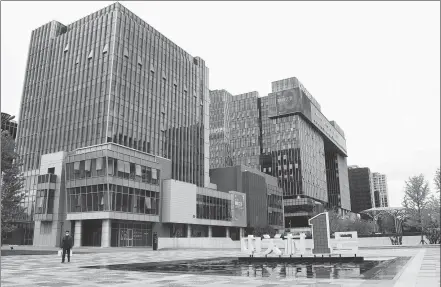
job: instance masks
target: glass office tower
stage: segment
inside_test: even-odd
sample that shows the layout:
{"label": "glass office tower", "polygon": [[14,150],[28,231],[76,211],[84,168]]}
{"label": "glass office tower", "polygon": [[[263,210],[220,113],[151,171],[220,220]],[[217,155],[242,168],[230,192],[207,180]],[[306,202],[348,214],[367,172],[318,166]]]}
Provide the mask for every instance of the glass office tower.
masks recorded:
{"label": "glass office tower", "polygon": [[172,175],[174,179],[187,181],[201,186],[208,185],[209,102],[208,79],[208,69],[201,58],[193,57],[120,4],[116,3],[66,26],[55,21],[46,24],[32,32],[20,115],[20,127],[18,133],[18,151],[24,160],[24,171],[28,172],[39,168],[41,155],[61,151],[67,151],[86,146],[111,142],[141,151],[172,159]]}
{"label": "glass office tower", "polygon": [[[36,244],[56,245],[61,230],[65,229],[66,212],[72,212],[72,208],[64,211],[65,196],[66,159],[73,152],[83,148],[112,144],[121,148],[121,160],[131,161],[132,157],[123,154],[141,154],[133,159],[152,156],[170,159],[170,175],[172,179],[186,182],[202,187],[209,185],[209,107],[208,70],[203,59],[190,55],[119,3],[115,3],[68,25],[52,21],[32,31],[30,42],[20,111],[19,126],[17,137],[17,150],[23,161],[23,170],[26,178],[24,190],[29,196],[37,194],[38,207],[42,212],[36,219],[35,233],[39,234]],[[76,181],[74,187],[81,189],[90,185]],[[44,205],[54,201],[53,214]],[[152,196],[152,188],[141,192]],[[99,187],[105,183],[101,182],[91,185]],[[27,207],[30,211],[35,206],[31,203]],[[42,180],[41,175],[54,181]],[[71,228],[79,228],[77,221]]]}

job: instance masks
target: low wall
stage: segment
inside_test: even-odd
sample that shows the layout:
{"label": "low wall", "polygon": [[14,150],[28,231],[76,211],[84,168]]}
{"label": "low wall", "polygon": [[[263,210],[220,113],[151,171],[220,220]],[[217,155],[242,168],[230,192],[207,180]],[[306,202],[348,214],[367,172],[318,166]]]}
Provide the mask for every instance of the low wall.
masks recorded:
{"label": "low wall", "polygon": [[[229,238],[203,237],[181,238],[174,238],[158,237],[158,249],[209,249],[240,249],[240,241],[234,241]],[[359,247],[391,246],[393,246],[390,241],[389,237],[367,237],[363,238],[358,238],[358,243]],[[407,246],[418,245],[420,241],[420,236],[403,236],[402,241],[402,246]],[[305,247],[310,250],[313,246],[313,239],[306,239]],[[267,248],[264,242],[261,248]],[[332,245],[336,239],[331,239],[331,243]]]}
{"label": "low wall", "polygon": [[240,241],[234,241],[230,238],[222,238],[210,237],[212,238],[204,237],[180,238],[172,238],[158,237],[158,250],[161,249],[236,249],[240,250]]}
{"label": "low wall", "polygon": [[[366,237],[362,238],[358,238],[358,246],[361,247],[365,247],[386,246],[393,246],[389,237]],[[402,244],[403,246],[407,246],[418,245],[420,241],[421,237],[419,236],[403,236],[402,239]],[[306,239],[306,248],[308,249],[312,248],[313,244],[313,240],[311,239]],[[331,244],[333,244],[336,240],[331,238]],[[427,239],[426,242],[428,242]]]}

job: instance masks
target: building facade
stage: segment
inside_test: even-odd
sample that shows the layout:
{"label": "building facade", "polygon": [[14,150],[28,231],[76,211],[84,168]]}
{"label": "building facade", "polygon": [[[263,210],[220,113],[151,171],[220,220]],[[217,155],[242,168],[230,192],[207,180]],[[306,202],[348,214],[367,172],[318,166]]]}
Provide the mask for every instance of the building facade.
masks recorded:
{"label": "building facade", "polygon": [[73,150],[81,147],[111,142],[141,151],[172,159],[172,177],[177,180],[186,180],[199,186],[208,185],[209,153],[209,110],[208,69],[202,59],[190,55],[120,4],[116,3],[66,26],[54,21],[32,31],[20,116],[20,127],[18,133],[18,151],[23,157],[25,173],[38,169],[42,154]]}
{"label": "building facade", "polygon": [[357,213],[361,211],[375,207],[375,199],[373,185],[373,181],[372,174],[369,168],[365,167],[351,166],[348,169],[348,173],[350,189],[350,193],[352,212]]}
{"label": "building facade", "polygon": [[283,203],[283,193],[282,189],[278,187],[277,179],[250,167],[242,165],[237,166],[213,169],[210,170],[210,177],[213,183],[216,184],[218,189],[225,192],[232,190],[237,190],[246,194],[247,220],[246,226],[253,228],[270,226],[279,230],[284,228]]}
{"label": "building facade", "polygon": [[231,144],[230,139],[230,105],[233,96],[225,90],[215,90],[210,92],[210,164],[210,169],[215,168],[219,168],[233,165]]}
{"label": "building facade", "polygon": [[387,182],[387,178],[385,174],[378,173],[373,171],[372,176],[373,187],[374,193],[375,203],[375,207],[389,207],[389,199]]}
{"label": "building facade", "polygon": [[341,128],[333,121],[328,121],[321,111],[320,105],[296,78],[290,78],[271,83],[273,90],[267,97],[260,98],[262,130],[262,146],[261,167],[263,171],[278,178],[279,186],[283,188],[284,193],[285,227],[301,227],[308,226],[308,219],[327,208],[337,208],[342,214],[351,211],[349,187],[347,176],[347,156],[345,136]]}
{"label": "building facade", "polygon": [[230,103],[229,112],[230,141],[232,150],[232,165],[245,165],[260,170],[259,160],[261,151],[260,148],[260,127],[258,101],[259,96],[258,92],[250,92],[233,96]]}
{"label": "building facade", "polygon": [[[276,178],[279,186],[284,191],[284,221],[286,227],[301,227],[308,226],[308,219],[326,208],[335,208],[343,214],[351,211],[351,204],[347,170],[347,156],[345,134],[335,121],[328,121],[321,111],[321,106],[295,77],[272,82],[272,93],[264,97],[259,97],[256,92],[233,96],[228,106],[230,114],[229,119],[226,123],[220,123],[225,130],[228,122],[232,155],[232,165],[244,165],[261,171]],[[210,117],[212,121],[217,121],[218,114],[225,113],[220,106],[212,104]],[[212,156],[218,160],[219,153],[213,152]],[[211,138],[211,143],[217,145],[215,140]],[[217,163],[212,165],[213,168],[218,167]],[[213,92],[215,98],[219,92]]]}
{"label": "building facade", "polygon": [[[32,237],[34,245],[58,246],[63,230],[72,230],[76,246],[150,246],[153,232],[161,236],[176,235],[174,221],[162,222],[162,211],[170,210],[162,196],[170,191],[164,181],[184,182],[197,189],[196,199],[204,195],[200,205],[209,215],[193,222],[185,222],[190,224],[211,226],[216,223],[220,226],[242,228],[241,222],[246,221],[238,210],[238,222],[224,214],[234,214],[233,195],[220,194],[211,188],[209,176],[209,107],[208,70],[203,59],[190,55],[119,3],[115,3],[67,26],[53,20],[32,32],[25,77],[17,138],[17,150],[23,161],[23,171],[27,181],[23,189],[29,198],[35,194],[35,205],[30,200],[27,204],[28,211],[35,209],[35,230]],[[215,221],[203,221],[212,219],[211,213],[216,214]],[[221,218],[216,217],[218,212],[222,212]]]}

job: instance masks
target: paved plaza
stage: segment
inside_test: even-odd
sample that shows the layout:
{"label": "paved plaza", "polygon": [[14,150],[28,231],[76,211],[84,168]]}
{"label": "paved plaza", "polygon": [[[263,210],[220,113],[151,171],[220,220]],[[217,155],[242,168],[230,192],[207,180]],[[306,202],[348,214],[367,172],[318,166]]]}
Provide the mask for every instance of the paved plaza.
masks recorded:
{"label": "paved plaza", "polygon": [[230,250],[206,250],[202,251],[190,250],[177,250],[155,251],[143,249],[132,249],[128,252],[124,249],[117,249],[110,252],[94,252],[86,254],[74,254],[71,263],[60,264],[60,257],[53,255],[37,255],[3,256],[1,264],[1,286],[102,286],[122,286],[126,287],[145,286],[202,286],[206,287],[217,286],[332,286],[358,286],[362,287],[371,286],[383,287],[388,286],[422,286],[426,287],[435,286],[440,286],[440,252],[439,248],[426,248],[366,249],[360,250],[359,256],[364,256],[366,260],[393,257],[407,256],[412,257],[401,271],[392,280],[328,279],[310,279],[290,278],[230,277],[224,276],[160,273],[81,268],[85,266],[153,262],[226,257],[233,257],[244,256],[240,251]]}

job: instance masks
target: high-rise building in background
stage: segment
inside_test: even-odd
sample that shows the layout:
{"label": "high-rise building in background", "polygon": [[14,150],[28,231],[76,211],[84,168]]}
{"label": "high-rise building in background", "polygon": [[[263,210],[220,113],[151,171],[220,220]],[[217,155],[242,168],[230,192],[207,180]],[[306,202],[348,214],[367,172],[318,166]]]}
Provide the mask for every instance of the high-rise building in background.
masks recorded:
{"label": "high-rise building in background", "polygon": [[233,96],[231,101],[229,110],[230,128],[230,140],[232,151],[232,157],[233,165],[243,165],[251,167],[260,171],[259,161],[260,153],[260,124],[259,119],[258,92],[251,92]]}
{"label": "high-rise building in background", "polygon": [[389,207],[389,199],[387,183],[387,178],[385,174],[382,174],[375,172],[372,175],[373,186],[375,201],[375,207]]}
{"label": "high-rise building in background", "polygon": [[352,212],[357,213],[361,211],[376,207],[375,203],[374,188],[372,173],[368,167],[349,166],[348,172],[350,191],[351,204]]}
{"label": "high-rise building in background", "polygon": [[357,213],[370,208],[381,207],[389,207],[389,198],[387,184],[387,179],[386,175],[375,172],[371,172],[370,168],[364,167],[355,166],[349,166],[348,171],[350,188],[352,211]]}
{"label": "high-rise building in background", "polygon": [[230,104],[233,96],[228,92],[224,90],[216,90],[214,91],[210,91],[210,143],[210,168],[219,168],[233,165],[230,135]]}
{"label": "high-rise building in background", "polygon": [[54,20],[32,31],[20,111],[17,150],[23,161],[23,169],[26,180],[24,190],[29,196],[36,195],[36,205],[27,206],[28,210],[35,208],[35,230],[32,244],[54,246],[59,245],[60,237],[65,229],[73,231],[75,245],[112,246],[151,246],[153,231],[160,236],[230,236],[230,228],[236,228],[233,234],[239,235],[238,229],[246,226],[246,212],[245,194],[233,191],[219,192],[209,181],[209,108],[208,69],[201,58],[192,56],[120,4],[115,3],[66,26]]}
{"label": "high-rise building in background", "polygon": [[289,78],[272,83],[272,92],[266,97],[261,98],[262,142],[262,148],[261,167],[263,171],[277,177],[279,181],[279,186],[283,188],[284,194],[285,227],[299,227],[308,226],[307,219],[326,208],[336,208],[342,213],[348,213],[351,209],[349,186],[347,176],[347,156],[345,136],[341,128],[334,122],[329,122],[321,111],[320,105],[296,78]]}
{"label": "high-rise building in background", "polygon": [[[319,104],[296,78],[289,78],[272,83],[272,92],[267,96],[259,98],[257,92],[234,96],[229,104],[230,115],[228,123],[233,165],[243,165],[255,168],[278,179],[278,186],[283,189],[284,199],[285,227],[301,227],[308,226],[307,219],[327,208],[336,208],[343,213],[349,212],[351,207],[346,158],[347,157],[345,137],[342,129],[333,121],[329,122],[322,113]],[[210,114],[211,120],[215,120],[220,111]],[[216,142],[211,138],[211,144]]]}

